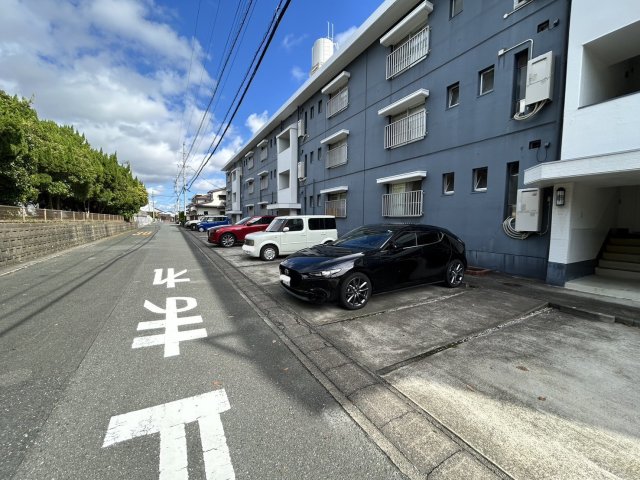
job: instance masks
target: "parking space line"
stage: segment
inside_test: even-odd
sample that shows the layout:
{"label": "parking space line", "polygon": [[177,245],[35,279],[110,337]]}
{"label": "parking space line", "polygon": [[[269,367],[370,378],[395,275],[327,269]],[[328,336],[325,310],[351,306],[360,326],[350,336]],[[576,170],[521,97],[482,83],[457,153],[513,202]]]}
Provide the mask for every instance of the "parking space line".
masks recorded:
{"label": "parking space line", "polygon": [[524,321],[539,315],[553,310],[546,301],[527,312],[518,316],[518,317],[498,325],[467,336],[463,338],[445,345],[439,346],[422,353],[375,371],[377,375],[382,376],[386,375],[398,369],[433,355],[457,346],[475,339],[487,336],[509,326],[520,323]]}

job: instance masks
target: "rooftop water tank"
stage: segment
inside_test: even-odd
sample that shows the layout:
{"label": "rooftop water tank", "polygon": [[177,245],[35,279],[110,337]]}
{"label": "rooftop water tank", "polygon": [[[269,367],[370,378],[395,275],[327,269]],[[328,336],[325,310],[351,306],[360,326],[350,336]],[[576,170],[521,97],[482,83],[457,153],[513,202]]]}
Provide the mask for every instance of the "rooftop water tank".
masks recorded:
{"label": "rooftop water tank", "polygon": [[310,73],[312,75],[333,55],[334,51],[334,45],[333,41],[329,38],[321,38],[316,40],[313,46],[312,51],[312,67]]}

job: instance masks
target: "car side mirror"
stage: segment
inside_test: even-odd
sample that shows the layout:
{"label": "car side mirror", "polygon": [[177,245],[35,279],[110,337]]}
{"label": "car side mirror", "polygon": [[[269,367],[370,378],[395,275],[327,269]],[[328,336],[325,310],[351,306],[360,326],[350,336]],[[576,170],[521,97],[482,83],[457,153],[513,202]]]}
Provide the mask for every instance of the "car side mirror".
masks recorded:
{"label": "car side mirror", "polygon": [[287,232],[291,229],[288,227],[284,227],[282,231],[285,232]]}

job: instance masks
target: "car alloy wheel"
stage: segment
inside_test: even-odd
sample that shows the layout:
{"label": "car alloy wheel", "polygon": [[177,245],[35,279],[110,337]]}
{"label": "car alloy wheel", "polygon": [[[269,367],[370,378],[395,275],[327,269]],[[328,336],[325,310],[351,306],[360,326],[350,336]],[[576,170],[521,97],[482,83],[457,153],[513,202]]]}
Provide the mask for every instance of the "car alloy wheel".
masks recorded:
{"label": "car alloy wheel", "polygon": [[220,241],[221,246],[226,247],[224,248],[232,247],[235,243],[235,239],[234,235],[229,233],[226,233],[221,236]]}
{"label": "car alloy wheel", "polygon": [[460,286],[463,280],[464,276],[464,267],[463,263],[459,259],[452,260],[447,266],[445,282],[448,287],[453,288]]}
{"label": "car alloy wheel", "polygon": [[278,253],[278,251],[276,247],[271,245],[267,245],[261,249],[260,256],[261,259],[265,261],[269,261],[273,260],[277,257]]}
{"label": "car alloy wheel", "polygon": [[371,293],[371,282],[365,273],[355,272],[348,275],[343,281],[340,288],[340,302],[342,306],[350,310],[360,309],[366,305]]}
{"label": "car alloy wheel", "polygon": [[202,227],[201,227],[197,230],[200,232],[204,232],[206,230]]}

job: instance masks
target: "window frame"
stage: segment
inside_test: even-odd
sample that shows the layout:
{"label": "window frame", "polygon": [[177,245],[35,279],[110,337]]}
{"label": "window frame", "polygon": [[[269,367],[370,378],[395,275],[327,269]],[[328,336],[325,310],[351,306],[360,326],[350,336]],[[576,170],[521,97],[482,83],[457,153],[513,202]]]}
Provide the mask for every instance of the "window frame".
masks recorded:
{"label": "window frame", "polygon": [[[486,192],[488,188],[488,167],[487,166],[483,167],[473,168],[472,184],[473,192]],[[484,173],[484,187],[479,186],[479,182],[481,179],[480,174]]]}
{"label": "window frame", "polygon": [[[455,172],[445,172],[447,173],[443,173],[443,195],[453,195],[455,192]],[[451,179],[451,182],[447,182],[449,175]]]}
{"label": "window frame", "polygon": [[[495,67],[496,66],[492,65],[479,72],[478,77],[478,95],[481,96],[486,95],[494,91],[495,85]],[[485,74],[492,73],[491,80],[491,88],[483,92],[483,87],[485,83]]]}
{"label": "window frame", "polygon": [[450,3],[450,19],[452,19],[458,15],[463,11],[464,5],[464,1],[462,0],[451,0]]}
{"label": "window frame", "polygon": [[[460,82],[456,82],[447,87],[447,109],[454,108],[460,104]],[[456,103],[452,103],[453,97],[453,92],[457,92],[457,98]]]}

